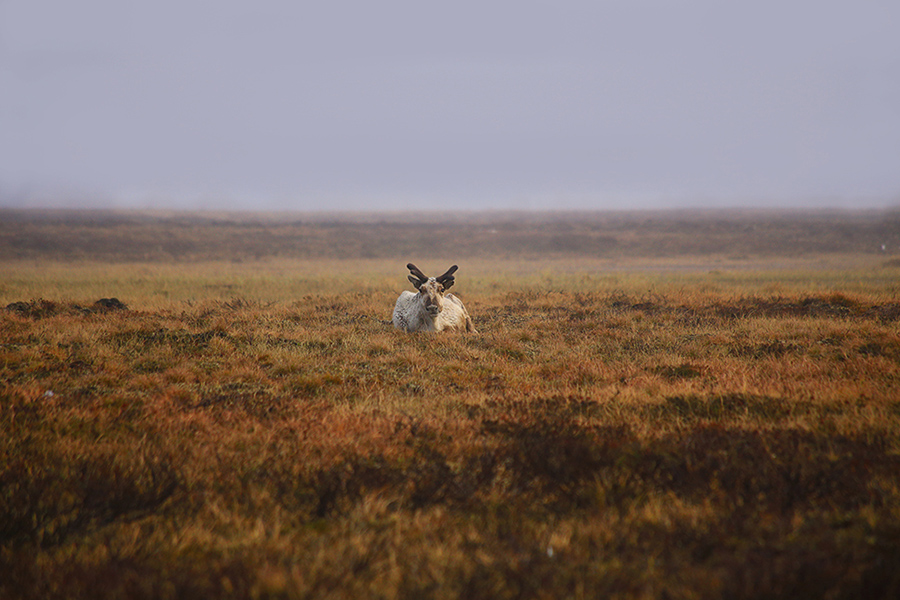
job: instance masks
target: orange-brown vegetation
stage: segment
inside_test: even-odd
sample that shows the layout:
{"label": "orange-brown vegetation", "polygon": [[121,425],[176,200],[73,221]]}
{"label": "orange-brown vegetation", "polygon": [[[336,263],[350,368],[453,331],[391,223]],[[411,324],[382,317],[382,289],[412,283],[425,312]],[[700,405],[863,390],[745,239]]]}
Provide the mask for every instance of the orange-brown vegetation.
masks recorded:
{"label": "orange-brown vegetation", "polygon": [[[688,240],[689,253],[622,259],[588,252],[544,258],[478,256],[460,262],[457,284],[480,334],[411,335],[394,330],[389,322],[393,302],[405,283],[407,259],[373,257],[265,255],[135,258],[156,253],[142,235],[128,236],[129,222],[113,227],[130,260],[111,260],[90,231],[75,256],[11,255],[10,227],[0,268],[0,598],[773,598],[778,597],[895,598],[900,586],[900,269],[879,251],[697,254],[694,238],[705,225],[680,226],[673,216],[665,235]],[[48,236],[66,223],[18,214]],[[821,221],[793,215],[795,228],[813,237]],[[129,216],[141,226],[166,232],[167,222]],[[517,235],[545,235],[525,221]],[[744,223],[736,217],[715,227],[736,230]],[[234,248],[248,243],[228,224]],[[738,242],[753,248],[752,230]],[[255,220],[250,228],[283,227]],[[644,232],[622,229],[623,238]]]}

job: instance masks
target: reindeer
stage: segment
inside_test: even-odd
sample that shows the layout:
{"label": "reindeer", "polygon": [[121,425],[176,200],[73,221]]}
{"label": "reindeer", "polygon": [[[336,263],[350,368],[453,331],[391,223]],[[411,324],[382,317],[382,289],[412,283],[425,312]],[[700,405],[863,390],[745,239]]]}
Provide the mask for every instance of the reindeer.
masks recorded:
{"label": "reindeer", "polygon": [[418,292],[403,291],[396,302],[392,322],[396,328],[408,331],[433,331],[456,330],[477,333],[471,320],[461,300],[452,294],[443,293],[455,283],[454,273],[459,267],[455,265],[438,277],[428,277],[410,262],[407,267],[413,275],[407,276]]}

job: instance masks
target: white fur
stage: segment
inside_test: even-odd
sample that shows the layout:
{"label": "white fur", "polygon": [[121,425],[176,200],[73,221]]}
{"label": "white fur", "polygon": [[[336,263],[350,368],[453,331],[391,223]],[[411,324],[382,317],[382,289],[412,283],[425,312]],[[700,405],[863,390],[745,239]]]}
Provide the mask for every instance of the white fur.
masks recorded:
{"label": "white fur", "polygon": [[392,321],[396,328],[408,331],[429,331],[438,332],[447,330],[466,331],[476,333],[474,326],[461,300],[452,294],[443,292],[443,288],[433,277],[421,285],[418,293],[407,291],[402,292],[395,305]]}

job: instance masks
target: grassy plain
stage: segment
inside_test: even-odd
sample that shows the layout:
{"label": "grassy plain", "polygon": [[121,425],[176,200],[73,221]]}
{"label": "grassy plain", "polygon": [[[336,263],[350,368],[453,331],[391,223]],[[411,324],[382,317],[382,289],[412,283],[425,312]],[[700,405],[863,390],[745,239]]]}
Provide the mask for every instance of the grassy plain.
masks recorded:
{"label": "grassy plain", "polygon": [[[630,213],[597,215],[361,216],[338,219],[304,216],[6,212],[0,218],[0,598],[896,598],[900,593],[900,222],[896,213]],[[432,273],[458,262],[457,287],[480,334],[428,336],[398,333],[387,322],[410,260]],[[114,296],[125,305],[95,303]]]}

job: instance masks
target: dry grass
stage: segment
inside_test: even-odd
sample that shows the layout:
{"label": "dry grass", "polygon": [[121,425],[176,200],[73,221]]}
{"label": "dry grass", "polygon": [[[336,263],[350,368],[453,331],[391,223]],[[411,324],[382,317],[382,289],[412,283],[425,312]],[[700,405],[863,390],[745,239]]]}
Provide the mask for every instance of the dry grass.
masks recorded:
{"label": "dry grass", "polygon": [[[30,258],[0,262],[0,332],[0,598],[525,598],[774,598],[778,597],[893,598],[900,594],[900,298],[897,267],[878,254],[847,253],[782,257],[679,254],[617,261],[603,256],[461,261],[457,286],[481,334],[431,336],[396,333],[386,321],[405,277],[402,259],[244,257],[243,261],[108,262],[91,254],[82,262]],[[115,295],[128,308],[94,302]]]}

